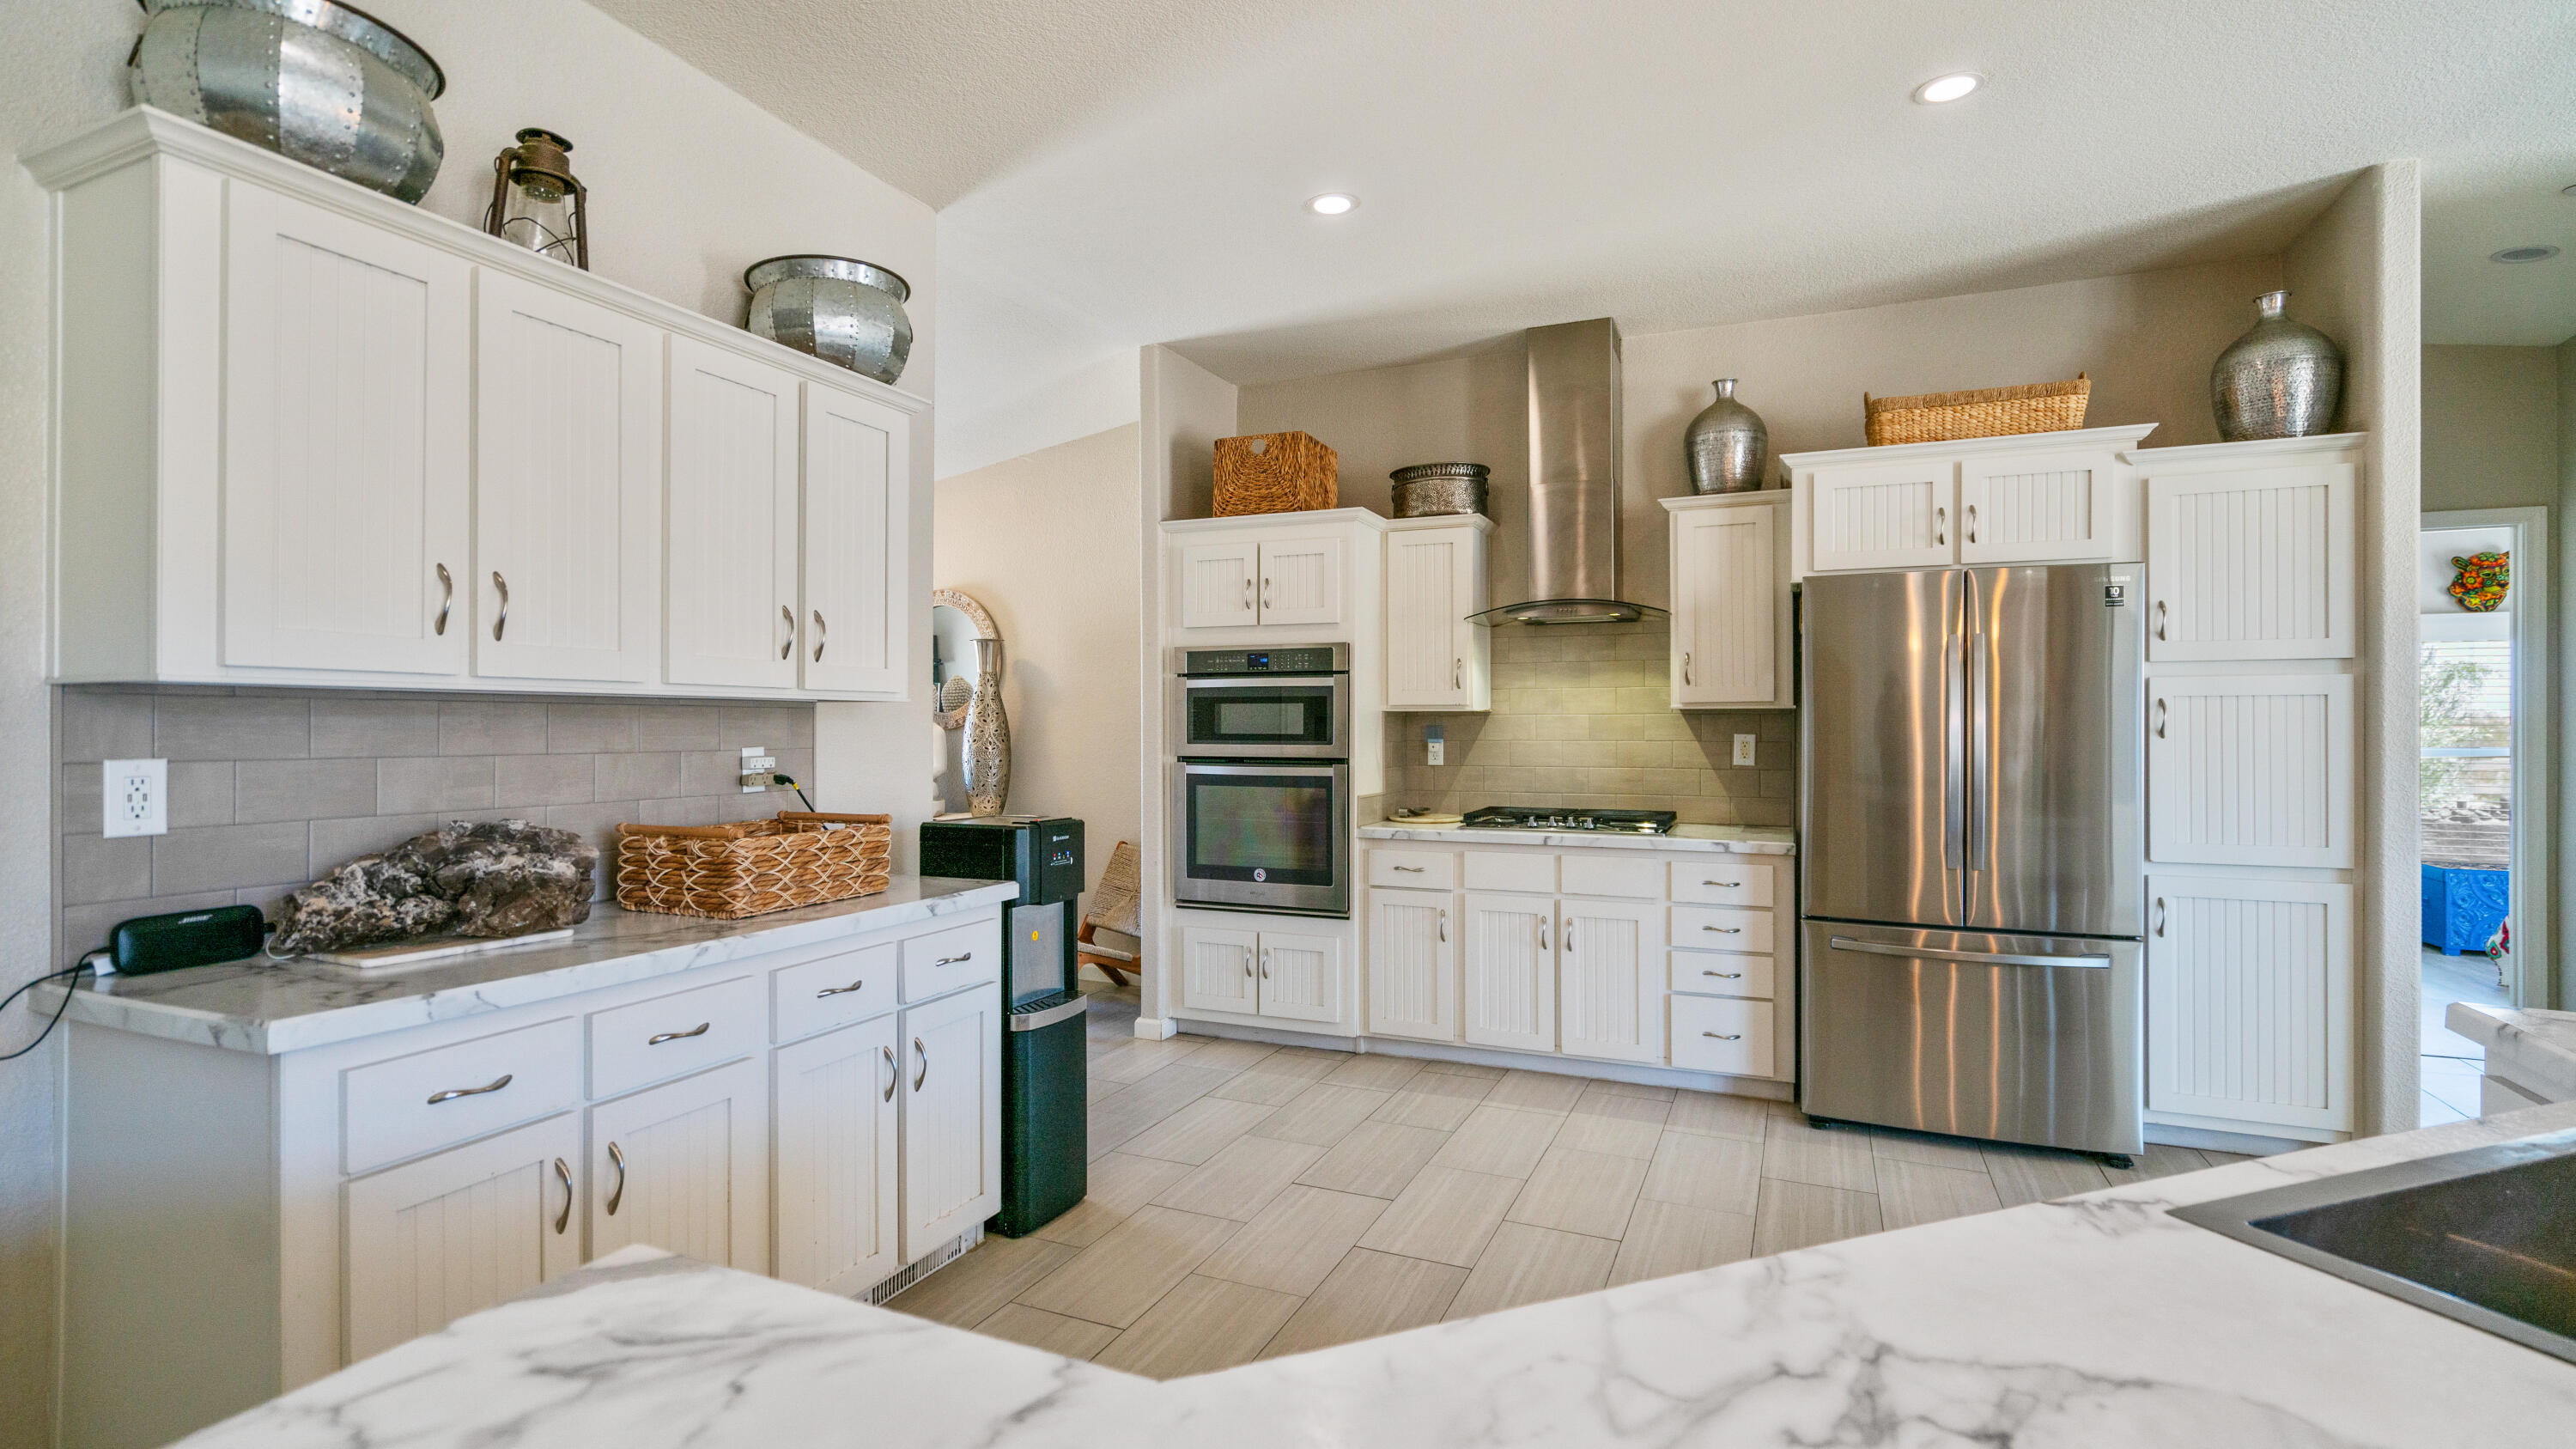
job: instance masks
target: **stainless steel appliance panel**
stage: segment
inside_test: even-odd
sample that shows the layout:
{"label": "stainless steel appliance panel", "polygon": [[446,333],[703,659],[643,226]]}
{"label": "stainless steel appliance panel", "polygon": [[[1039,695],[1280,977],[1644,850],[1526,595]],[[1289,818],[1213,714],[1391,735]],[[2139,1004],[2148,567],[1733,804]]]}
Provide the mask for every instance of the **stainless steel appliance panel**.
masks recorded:
{"label": "stainless steel appliance panel", "polygon": [[1968,698],[1965,926],[2002,931],[2133,937],[2143,934],[2142,719],[2140,672],[2144,634],[2133,565],[2058,565],[1968,570],[1966,665]]}
{"label": "stainless steel appliance panel", "polygon": [[1802,926],[1802,1108],[1811,1115],[1989,1139],[2126,1155],[2141,1152],[2143,947],[2139,942],[1865,926],[1810,920]]}
{"label": "stainless steel appliance panel", "polygon": [[[1352,706],[1345,644],[1273,650],[1174,651],[1177,674],[1171,690],[1170,739],[1178,756],[1231,759],[1348,759]],[[1269,668],[1275,656],[1283,666],[1275,673]],[[1259,668],[1240,667],[1257,660]]]}
{"label": "stainless steel appliance panel", "polygon": [[1352,824],[1348,765],[1339,763],[1223,763],[1182,761],[1173,766],[1169,850],[1174,900],[1182,905],[1339,916],[1349,915]]}
{"label": "stainless steel appliance panel", "polygon": [[1803,584],[1803,897],[1805,914],[1851,920],[1955,926],[1963,923],[1965,695],[1959,683],[1965,647],[1960,628],[1967,588],[1959,570],[1810,576]]}

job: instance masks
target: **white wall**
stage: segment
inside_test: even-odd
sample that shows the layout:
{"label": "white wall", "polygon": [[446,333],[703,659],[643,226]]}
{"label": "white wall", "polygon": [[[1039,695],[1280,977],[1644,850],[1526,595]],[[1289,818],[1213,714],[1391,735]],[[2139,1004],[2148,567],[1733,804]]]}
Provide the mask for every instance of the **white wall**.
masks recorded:
{"label": "white wall", "polygon": [[[448,217],[479,219],[493,155],[520,125],[543,124],[573,138],[577,168],[593,188],[594,268],[604,275],[733,322],[743,316],[738,274],[749,262],[784,251],[841,251],[886,263],[913,282],[917,344],[905,387],[927,393],[934,373],[937,283],[933,215],[929,210],[575,0],[372,0],[371,9],[416,39],[444,65],[453,89],[437,106],[449,155],[427,205]],[[43,683],[49,315],[44,196],[14,158],[0,171],[0,351],[0,742],[0,813],[18,824],[0,839],[0,990],[47,963],[53,877],[49,754],[53,692]],[[53,1436],[60,1042],[0,1068],[0,1446],[42,1445]],[[54,0],[0,6],[0,54],[9,57],[0,96],[0,154],[10,158],[62,139],[128,105],[123,62],[142,20],[131,0]],[[842,789],[864,796],[878,738],[899,717],[916,752],[925,750],[914,706],[826,706],[854,757],[820,772]],[[0,1019],[0,1049],[15,1048],[33,1032],[21,1008]]]}
{"label": "white wall", "polygon": [[1003,399],[979,398],[976,412],[942,411],[938,425],[939,477],[944,478],[1020,458],[1069,441],[1085,438],[1140,420],[1139,348],[1119,349],[1052,381],[1032,394]]}

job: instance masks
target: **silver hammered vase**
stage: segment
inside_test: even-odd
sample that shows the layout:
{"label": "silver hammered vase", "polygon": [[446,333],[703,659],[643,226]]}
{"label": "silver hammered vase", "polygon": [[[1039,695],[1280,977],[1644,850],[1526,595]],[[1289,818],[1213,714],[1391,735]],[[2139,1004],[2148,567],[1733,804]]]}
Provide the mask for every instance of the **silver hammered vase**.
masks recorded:
{"label": "silver hammered vase", "polygon": [[1758,490],[1763,487],[1768,450],[1767,427],[1757,413],[1734,399],[1734,378],[1713,381],[1716,399],[1690,422],[1686,434],[1686,448],[1694,493],[1713,494]]}
{"label": "silver hammered vase", "polygon": [[2222,352],[2212,368],[2211,389],[2217,430],[2224,441],[2311,436],[2329,432],[2337,413],[2344,372],[2344,355],[2331,337],[2284,315],[2287,291],[2276,291],[2257,297],[2258,323]]}
{"label": "silver hammered vase", "polygon": [[964,775],[970,815],[981,817],[1001,815],[1005,809],[1010,784],[1011,754],[1009,726],[1002,698],[1000,676],[1000,639],[976,639],[977,674],[964,725]]}

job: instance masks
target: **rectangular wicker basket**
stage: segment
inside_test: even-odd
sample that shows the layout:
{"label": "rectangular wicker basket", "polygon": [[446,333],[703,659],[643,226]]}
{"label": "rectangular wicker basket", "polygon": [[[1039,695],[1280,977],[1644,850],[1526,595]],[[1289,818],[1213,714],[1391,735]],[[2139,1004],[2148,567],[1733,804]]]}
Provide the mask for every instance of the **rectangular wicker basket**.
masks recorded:
{"label": "rectangular wicker basket", "polygon": [[2081,373],[2072,381],[1889,398],[1864,397],[1867,439],[1870,446],[1953,441],[2082,428],[2089,399],[2089,378]]}
{"label": "rectangular wicker basket", "polygon": [[1219,517],[1329,509],[1337,506],[1337,456],[1334,450],[1299,430],[1280,433],[1221,438],[1214,445],[1214,514]]}
{"label": "rectangular wicker basket", "polygon": [[620,824],[616,900],[624,909],[722,919],[735,919],[882,892],[890,882],[891,827],[888,815],[780,812],[775,819],[696,827]]}

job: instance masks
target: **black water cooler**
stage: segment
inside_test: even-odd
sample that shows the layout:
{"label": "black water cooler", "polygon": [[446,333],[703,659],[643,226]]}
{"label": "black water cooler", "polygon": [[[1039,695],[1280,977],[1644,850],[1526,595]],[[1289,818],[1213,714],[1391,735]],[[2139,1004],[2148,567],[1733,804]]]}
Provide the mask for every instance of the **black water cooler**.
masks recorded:
{"label": "black water cooler", "polygon": [[1005,1037],[1002,1047],[1002,1205],[987,1229],[1008,1237],[1022,1237],[1078,1204],[1087,1192],[1087,1101],[1085,1003],[1078,989],[1076,950],[1078,899],[1084,884],[1083,821],[1059,817],[1001,816],[925,823],[920,827],[920,875],[1017,882],[1019,899],[1003,908]]}

